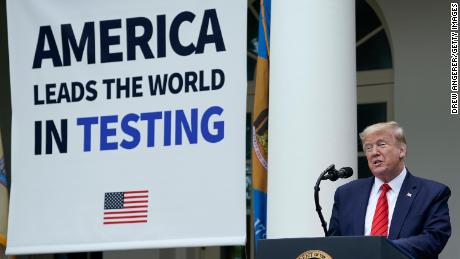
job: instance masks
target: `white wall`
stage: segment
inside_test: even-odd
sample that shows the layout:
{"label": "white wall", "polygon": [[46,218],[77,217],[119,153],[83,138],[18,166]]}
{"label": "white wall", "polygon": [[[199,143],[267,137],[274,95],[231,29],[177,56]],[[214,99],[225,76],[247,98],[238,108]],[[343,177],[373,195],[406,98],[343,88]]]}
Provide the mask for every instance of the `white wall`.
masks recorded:
{"label": "white wall", "polygon": [[449,202],[453,234],[440,258],[457,258],[460,254],[460,236],[457,232],[460,228],[460,171],[458,165],[460,157],[460,115],[454,116],[450,115],[450,8],[450,1],[444,0],[412,0],[408,1],[392,0],[377,0],[388,26],[392,48],[395,81],[395,119],[405,128],[408,140],[408,151],[407,166],[415,175],[435,180],[448,185],[452,191],[452,196]]}

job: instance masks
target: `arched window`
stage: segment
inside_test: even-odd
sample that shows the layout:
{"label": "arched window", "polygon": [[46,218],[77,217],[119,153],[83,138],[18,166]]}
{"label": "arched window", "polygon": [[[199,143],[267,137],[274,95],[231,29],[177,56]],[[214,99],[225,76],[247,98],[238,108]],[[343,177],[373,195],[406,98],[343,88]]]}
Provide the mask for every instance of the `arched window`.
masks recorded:
{"label": "arched window", "polygon": [[[393,120],[393,105],[394,101],[393,93],[394,85],[393,66],[391,48],[383,16],[379,15],[379,11],[378,6],[374,0],[356,0],[356,54],[357,76],[357,128],[359,133],[367,126],[379,122]],[[362,150],[361,144],[357,133],[358,145],[358,177],[361,178],[371,176],[365,155]]]}

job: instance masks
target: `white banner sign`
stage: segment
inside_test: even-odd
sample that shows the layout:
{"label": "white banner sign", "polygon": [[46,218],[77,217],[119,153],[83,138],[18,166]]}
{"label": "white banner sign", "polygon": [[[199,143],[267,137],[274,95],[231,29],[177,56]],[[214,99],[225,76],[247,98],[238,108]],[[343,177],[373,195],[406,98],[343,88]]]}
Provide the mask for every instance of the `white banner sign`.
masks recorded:
{"label": "white banner sign", "polygon": [[18,254],[125,249],[245,244],[245,139],[246,67],[246,1],[215,1],[89,0],[71,1],[49,0],[7,0],[12,103],[12,181],[7,253]]}

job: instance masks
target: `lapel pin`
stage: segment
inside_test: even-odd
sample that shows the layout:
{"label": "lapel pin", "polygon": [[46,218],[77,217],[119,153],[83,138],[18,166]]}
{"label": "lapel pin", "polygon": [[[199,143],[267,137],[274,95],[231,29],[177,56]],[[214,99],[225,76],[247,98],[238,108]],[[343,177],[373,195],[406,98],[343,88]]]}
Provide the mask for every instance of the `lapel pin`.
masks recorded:
{"label": "lapel pin", "polygon": [[411,193],[407,193],[406,195],[407,197],[411,197],[413,195]]}

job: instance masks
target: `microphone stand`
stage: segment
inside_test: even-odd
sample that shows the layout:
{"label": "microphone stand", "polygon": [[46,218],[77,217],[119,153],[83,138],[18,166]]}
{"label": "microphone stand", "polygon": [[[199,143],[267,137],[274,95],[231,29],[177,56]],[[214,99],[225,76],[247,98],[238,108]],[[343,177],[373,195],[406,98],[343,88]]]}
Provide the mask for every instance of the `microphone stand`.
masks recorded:
{"label": "microphone stand", "polygon": [[317,181],[314,188],[314,193],[315,207],[321,222],[322,227],[324,231],[326,237],[328,236],[327,229],[327,224],[321,211],[322,209],[320,205],[319,204],[319,195],[320,187],[319,187],[321,180],[323,180],[325,175],[329,173],[330,171],[335,169],[335,165],[333,164],[332,164],[324,171],[321,174],[317,180]]}

